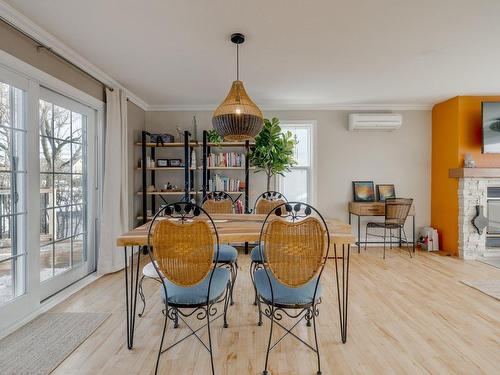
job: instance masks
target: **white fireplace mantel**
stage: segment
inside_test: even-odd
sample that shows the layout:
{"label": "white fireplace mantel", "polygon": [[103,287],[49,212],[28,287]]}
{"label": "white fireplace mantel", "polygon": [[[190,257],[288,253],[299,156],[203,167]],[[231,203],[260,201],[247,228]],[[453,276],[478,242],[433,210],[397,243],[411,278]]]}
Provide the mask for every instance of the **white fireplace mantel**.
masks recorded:
{"label": "white fireplace mantel", "polygon": [[500,178],[500,168],[450,168],[449,171],[449,177],[452,178]]}

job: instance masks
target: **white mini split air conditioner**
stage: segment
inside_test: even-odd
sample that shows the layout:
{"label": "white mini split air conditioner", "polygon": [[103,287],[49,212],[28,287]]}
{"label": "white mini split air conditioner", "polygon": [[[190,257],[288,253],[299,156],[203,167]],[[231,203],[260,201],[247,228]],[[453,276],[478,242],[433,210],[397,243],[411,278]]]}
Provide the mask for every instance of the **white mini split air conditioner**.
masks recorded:
{"label": "white mini split air conditioner", "polygon": [[367,114],[364,113],[360,114],[349,114],[349,123],[348,127],[349,131],[391,131],[399,129],[402,125],[402,115],[389,113],[383,114]]}

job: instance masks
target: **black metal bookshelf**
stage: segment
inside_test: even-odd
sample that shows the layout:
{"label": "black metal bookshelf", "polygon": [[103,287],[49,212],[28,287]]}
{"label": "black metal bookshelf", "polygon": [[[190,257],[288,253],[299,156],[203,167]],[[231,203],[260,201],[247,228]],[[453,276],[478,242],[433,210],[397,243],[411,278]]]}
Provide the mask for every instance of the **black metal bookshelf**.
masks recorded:
{"label": "black metal bookshelf", "polygon": [[[141,147],[141,161],[142,181],[142,189],[137,193],[142,196],[142,216],[139,218],[144,225],[149,219],[147,214],[148,202],[148,196],[151,200],[151,209],[153,213],[156,212],[157,207],[156,196],[166,204],[169,203],[164,197],[169,195],[182,196],[184,200],[188,201],[193,193],[192,188],[194,185],[194,171],[191,167],[191,160],[190,156],[193,149],[197,144],[190,141],[191,134],[187,131],[184,132],[184,138],[183,142],[172,143],[152,142],[148,142],[148,137],[151,138],[151,133],[147,131],[142,131],[141,141],[139,144]],[[163,171],[184,170],[184,189],[181,191],[161,191],[147,192],[147,183],[148,171],[150,174],[151,185],[156,186],[156,171]],[[148,148],[151,159],[156,162],[156,149],[162,147],[175,147],[184,149],[184,167],[156,167],[151,168],[147,164]]]}
{"label": "black metal bookshelf", "polygon": [[[212,170],[222,170],[231,171],[240,170],[244,172],[245,186],[244,191],[226,191],[230,194],[244,194],[244,212],[249,214],[249,176],[250,172],[249,161],[249,153],[252,146],[248,141],[244,142],[229,142],[211,143],[207,141],[207,132],[203,131],[203,140],[202,145],[195,141],[191,141],[191,134],[187,131],[184,132],[184,138],[183,142],[164,143],[150,141],[151,133],[147,131],[142,131],[141,141],[136,144],[141,147],[141,166],[137,168],[141,171],[142,183],[142,189],[136,193],[142,197],[142,216],[137,217],[139,221],[144,224],[150,219],[147,214],[149,201],[152,213],[156,212],[159,201],[166,204],[180,200],[179,197],[187,201],[193,199],[200,203],[209,191],[207,186]],[[207,163],[207,159],[212,147],[233,148],[243,148],[245,156],[245,167],[208,167]],[[147,160],[148,154],[156,164],[157,156],[157,148],[165,148],[179,148],[183,150],[184,162],[184,167],[158,167],[155,163],[155,167],[148,167]],[[184,188],[180,191],[156,191],[156,182],[157,172],[170,172],[175,173],[183,172],[184,176]],[[191,164],[191,154],[196,147],[202,147],[202,166],[194,168]],[[202,171],[202,178],[201,191],[196,191],[195,180],[195,175],[198,170]],[[147,191],[149,173],[150,184],[155,186],[155,191],[151,192]],[[175,199],[168,199],[165,197],[175,197]]]}

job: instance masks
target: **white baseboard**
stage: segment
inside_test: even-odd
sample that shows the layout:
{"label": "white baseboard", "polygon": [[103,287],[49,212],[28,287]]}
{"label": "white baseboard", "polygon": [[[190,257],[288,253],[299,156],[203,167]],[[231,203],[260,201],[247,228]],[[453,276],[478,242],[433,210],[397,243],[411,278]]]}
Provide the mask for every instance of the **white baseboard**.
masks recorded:
{"label": "white baseboard", "polygon": [[39,308],[32,313],[14,323],[0,333],[0,339],[6,336],[28,323],[35,318],[51,309],[85,287],[97,280],[101,276],[98,276],[96,272],[95,272],[78,281],[51,297],[39,304]]}

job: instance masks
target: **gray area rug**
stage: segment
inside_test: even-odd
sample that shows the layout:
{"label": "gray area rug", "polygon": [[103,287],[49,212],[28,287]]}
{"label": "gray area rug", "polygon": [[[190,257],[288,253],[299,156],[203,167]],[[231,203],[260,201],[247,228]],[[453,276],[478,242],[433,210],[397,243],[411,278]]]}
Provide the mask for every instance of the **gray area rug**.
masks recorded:
{"label": "gray area rug", "polygon": [[483,293],[500,301],[500,280],[474,280],[470,281],[462,281],[462,283],[473,288],[478,290]]}
{"label": "gray area rug", "polygon": [[88,338],[110,315],[109,313],[45,313],[14,332],[0,341],[0,375],[30,375],[34,374],[39,375],[49,374],[70,354]]}
{"label": "gray area rug", "polygon": [[478,260],[478,261],[495,267],[500,268],[500,258],[494,257],[489,258],[487,257],[480,257],[476,259]]}

